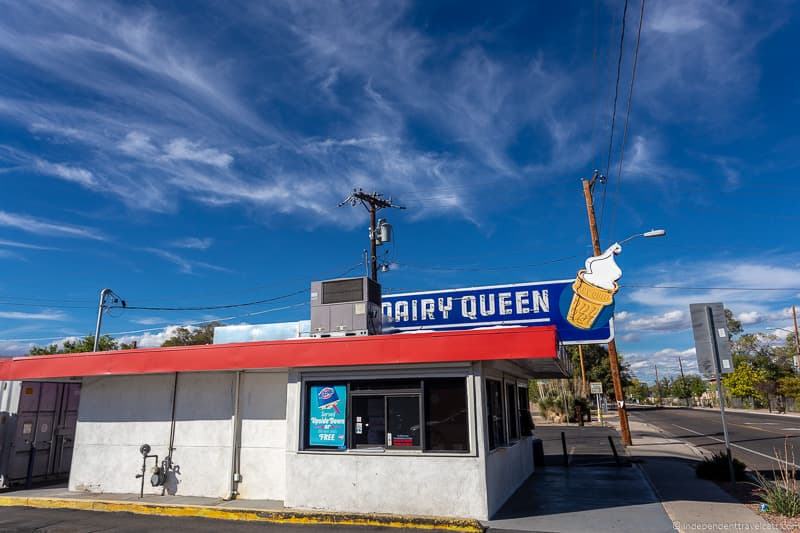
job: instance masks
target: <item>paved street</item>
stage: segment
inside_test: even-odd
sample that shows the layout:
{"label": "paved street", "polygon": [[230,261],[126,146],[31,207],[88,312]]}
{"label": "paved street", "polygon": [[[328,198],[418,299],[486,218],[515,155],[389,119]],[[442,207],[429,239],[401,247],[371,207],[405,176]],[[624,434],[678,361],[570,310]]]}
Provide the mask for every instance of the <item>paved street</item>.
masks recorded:
{"label": "paved street", "polygon": [[[770,472],[779,465],[773,458],[775,449],[783,453],[785,439],[789,438],[789,443],[794,446],[800,459],[800,417],[780,416],[734,412],[726,412],[726,419],[731,442],[733,455],[747,464],[751,469]],[[703,449],[715,451],[724,449],[724,440],[719,412],[714,410],[687,409],[675,408],[651,409],[644,408],[630,410],[632,417],[657,427],[673,438],[681,440]],[[799,459],[793,463],[800,463]]]}
{"label": "paved street", "polygon": [[290,533],[318,533],[328,531],[339,533],[366,533],[395,530],[368,527],[271,525],[266,523],[251,523],[198,518],[184,518],[145,516],[128,513],[114,513],[53,509],[41,509],[17,507],[5,507],[0,512],[0,533],[13,532],[50,532],[55,533],[114,532],[144,532],[185,531],[217,533],[221,531],[229,532]]}

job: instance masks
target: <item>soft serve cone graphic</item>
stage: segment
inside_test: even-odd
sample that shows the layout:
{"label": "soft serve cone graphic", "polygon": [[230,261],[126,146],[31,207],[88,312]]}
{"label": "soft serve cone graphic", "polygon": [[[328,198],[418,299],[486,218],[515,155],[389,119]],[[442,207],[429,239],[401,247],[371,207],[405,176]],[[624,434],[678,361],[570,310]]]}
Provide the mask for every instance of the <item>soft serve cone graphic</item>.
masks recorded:
{"label": "soft serve cone graphic", "polygon": [[613,258],[623,250],[620,244],[616,243],[611,246],[601,255],[588,258],[585,263],[585,269],[579,271],[573,286],[573,296],[567,316],[567,321],[579,329],[591,329],[602,310],[613,302],[613,298],[619,287],[616,281],[621,277],[622,272]]}

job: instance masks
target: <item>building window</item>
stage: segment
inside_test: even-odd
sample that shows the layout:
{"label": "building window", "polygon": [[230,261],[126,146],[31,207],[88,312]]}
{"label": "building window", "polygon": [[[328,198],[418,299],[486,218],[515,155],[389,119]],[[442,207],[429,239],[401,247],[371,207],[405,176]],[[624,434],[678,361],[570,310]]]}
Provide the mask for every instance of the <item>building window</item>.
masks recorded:
{"label": "building window", "polygon": [[520,432],[521,436],[530,436],[534,428],[533,420],[530,412],[529,393],[528,389],[524,387],[518,387],[518,402],[519,424]]}
{"label": "building window", "polygon": [[466,384],[464,378],[440,378],[436,379],[425,380],[425,434],[426,450],[433,451],[468,451],[468,417]]}
{"label": "building window", "polygon": [[519,439],[518,424],[518,417],[516,405],[517,396],[516,391],[516,387],[514,383],[506,383],[506,417],[508,421],[508,432],[509,440],[513,441]]}
{"label": "building window", "polygon": [[[469,450],[466,382],[466,378],[437,378],[422,380],[360,380],[334,386],[327,383],[306,383],[307,403],[304,425],[304,449],[364,449],[368,448],[413,449],[435,452],[446,451],[465,452]],[[338,403],[352,408],[337,412],[328,406],[333,396],[337,396]],[[342,434],[337,431],[342,424],[345,430]],[[331,420],[335,420],[336,428],[332,427]],[[343,395],[346,402],[340,402]]]}
{"label": "building window", "polygon": [[506,446],[507,440],[504,425],[504,419],[502,382],[490,379],[486,381],[486,400],[489,441],[489,448],[494,449],[500,446]]}

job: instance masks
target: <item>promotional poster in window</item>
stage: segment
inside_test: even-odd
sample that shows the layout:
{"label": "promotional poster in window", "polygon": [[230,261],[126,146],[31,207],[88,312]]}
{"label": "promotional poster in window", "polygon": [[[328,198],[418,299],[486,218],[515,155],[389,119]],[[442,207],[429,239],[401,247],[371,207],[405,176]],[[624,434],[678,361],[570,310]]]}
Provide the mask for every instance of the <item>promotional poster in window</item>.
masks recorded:
{"label": "promotional poster in window", "polygon": [[309,445],[345,449],[347,397],[346,385],[311,385],[310,389]]}

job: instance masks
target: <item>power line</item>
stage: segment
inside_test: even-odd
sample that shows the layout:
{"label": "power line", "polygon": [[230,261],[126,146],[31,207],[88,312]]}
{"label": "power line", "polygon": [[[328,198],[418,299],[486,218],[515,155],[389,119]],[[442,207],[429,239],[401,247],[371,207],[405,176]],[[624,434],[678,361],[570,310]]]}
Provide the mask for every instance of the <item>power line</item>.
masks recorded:
{"label": "power line", "polygon": [[[615,127],[617,106],[621,76],[621,69],[624,52],[624,42],[626,26],[626,19],[628,7],[628,0],[625,0],[622,20],[618,59],[617,63],[615,88],[612,111],[612,116],[606,167],[605,172],[605,176],[609,175],[611,163],[611,159],[613,148],[613,140]],[[606,191],[607,187],[604,186],[602,196],[600,213],[598,226],[602,225],[603,218],[606,199]]]}
{"label": "power line", "polygon": [[96,306],[65,305],[61,304],[56,304],[42,303],[38,304],[34,303],[30,303],[5,301],[0,301],[0,305],[18,307],[30,307],[42,309],[96,309]]}
{"label": "power line", "polygon": [[[300,302],[295,304],[237,315],[209,320],[196,321],[179,324],[166,323],[160,326],[153,327],[134,330],[111,332],[104,334],[109,336],[143,333],[162,330],[167,327],[173,326],[180,327],[194,326],[206,324],[213,322],[223,322],[285,310],[299,307],[308,306],[309,302]],[[33,338],[15,339],[0,339],[0,342],[29,342],[50,340],[54,340],[71,337],[82,337],[88,335],[76,333],[74,334],[65,334],[54,336]]]}
{"label": "power line", "polygon": [[621,145],[618,172],[616,179],[614,202],[610,229],[609,233],[613,234],[615,226],[617,213],[620,201],[620,192],[625,148],[628,134],[630,113],[631,113],[632,101],[636,76],[644,12],[646,0],[641,0],[640,14],[631,76],[626,111],[623,134]]}
{"label": "power line", "polygon": [[435,266],[430,266],[418,265],[400,262],[399,261],[398,265],[414,268],[450,272],[468,272],[497,271],[510,270],[543,266],[577,258],[584,257],[579,254],[572,255],[537,263],[519,265],[515,265],[492,267],[457,267]]}
{"label": "power line", "polygon": [[719,290],[742,291],[800,291],[800,288],[794,287],[725,287],[719,286],[699,287],[695,287],[668,285],[657,285],[621,284],[620,287],[643,288],[665,289],[684,290]]}
{"label": "power line", "polygon": [[175,307],[167,306],[154,307],[146,306],[137,306],[127,305],[124,309],[131,310],[171,311],[189,311],[214,310],[236,308],[244,307],[268,303],[287,298],[300,294],[308,292],[307,288],[290,293],[275,297],[248,302],[241,303],[206,306]]}

